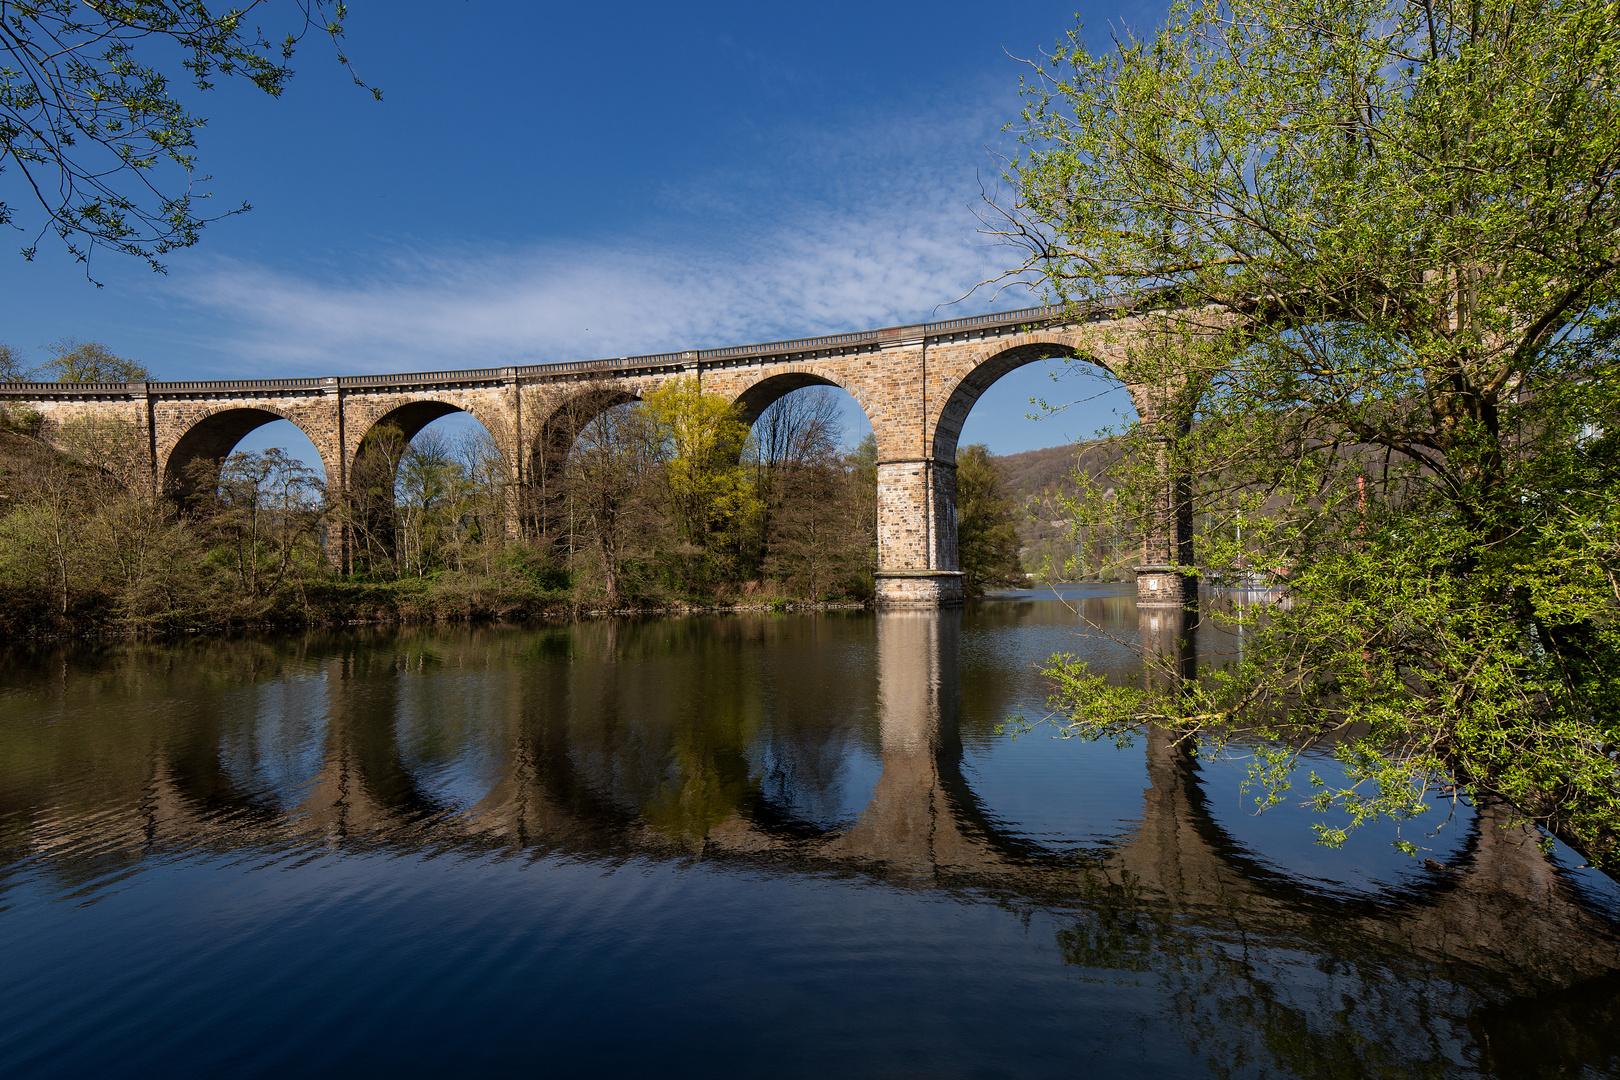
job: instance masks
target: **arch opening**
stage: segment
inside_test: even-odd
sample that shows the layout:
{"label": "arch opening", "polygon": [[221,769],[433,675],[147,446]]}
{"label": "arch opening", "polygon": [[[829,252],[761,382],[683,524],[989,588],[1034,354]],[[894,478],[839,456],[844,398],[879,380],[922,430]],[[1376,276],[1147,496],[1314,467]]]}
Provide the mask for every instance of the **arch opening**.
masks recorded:
{"label": "arch opening", "polygon": [[480,567],[486,571],[509,530],[510,477],[498,439],[478,415],[447,402],[428,400],[408,403],[378,418],[359,441],[350,468],[343,512],[348,533],[347,560],[351,570],[394,577],[424,576],[433,571]]}
{"label": "arch opening", "polygon": [[[932,515],[942,532],[941,547],[953,546],[967,593],[1022,585],[1029,573],[1042,572],[1058,580],[1118,579],[1123,572],[1114,565],[1127,559],[1127,539],[1108,528],[1090,528],[1077,533],[1061,498],[1073,492],[1071,474],[1076,465],[1095,478],[1105,477],[1115,463],[1113,443],[1097,438],[1103,427],[1134,419],[1138,410],[1133,392],[1105,363],[1062,342],[1035,342],[991,354],[966,374],[950,392],[935,425],[932,462],[937,472],[932,484],[944,506]],[[1029,419],[1032,397],[1046,407],[1038,420]],[[993,509],[1012,504],[1011,519]]]}
{"label": "arch opening", "polygon": [[334,479],[312,439],[296,422],[278,413],[260,408],[233,408],[221,410],[201,419],[185,432],[168,455],[163,476],[164,490],[172,495],[181,506],[190,505],[201,494],[210,472],[217,477],[219,470],[233,453],[259,453],[276,448],[299,462],[330,488]]}
{"label": "arch opening", "polygon": [[558,401],[545,401],[537,394],[523,404],[526,413],[544,416],[525,450],[527,456],[521,513],[524,535],[572,553],[577,541],[568,501],[572,490],[567,479],[570,458],[581,439],[598,421],[612,410],[640,400],[634,389],[618,383],[590,384],[574,390]]}
{"label": "arch opening", "polygon": [[[952,390],[940,413],[933,436],[934,459],[943,462],[953,462],[961,440],[990,442],[992,431],[999,435],[991,452],[1003,454],[1038,448],[1025,443],[1044,442],[1049,446],[1069,445],[1094,438],[1100,420],[1135,418],[1138,404],[1128,387],[1102,362],[1065,344],[1038,343],[1019,346],[988,357],[967,374]],[[1030,397],[1051,403],[1053,412],[1039,422],[1044,423],[1065,415],[1074,417],[1063,428],[1049,427],[1036,431],[1033,421],[1026,421]],[[982,400],[995,414],[982,420],[970,416]],[[1011,438],[1001,432],[1020,420],[1025,432]],[[1070,378],[1076,382],[1054,394],[1050,389]],[[1022,376],[1002,381],[1017,371]],[[1044,372],[1036,373],[1037,364],[1045,366]]]}
{"label": "arch opening", "polygon": [[752,431],[741,453],[743,467],[751,473],[757,509],[748,558],[749,574],[770,589],[819,600],[834,595],[872,596],[877,546],[877,448],[871,425],[858,399],[831,380],[803,373],[789,373],[752,386],[737,400]]}

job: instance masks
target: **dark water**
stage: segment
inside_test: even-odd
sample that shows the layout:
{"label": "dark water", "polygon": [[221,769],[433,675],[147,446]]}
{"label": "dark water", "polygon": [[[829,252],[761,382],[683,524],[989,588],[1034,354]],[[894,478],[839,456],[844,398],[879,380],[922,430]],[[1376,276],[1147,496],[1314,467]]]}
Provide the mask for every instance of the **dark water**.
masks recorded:
{"label": "dark water", "polygon": [[[1041,711],[1038,662],[1055,651],[1080,652],[1124,678],[1138,678],[1132,644],[1165,640],[1123,593],[1076,593],[1082,612],[1120,640],[1078,637],[1079,617],[1051,600],[995,599],[956,612],[739,617],[401,631],[10,652],[0,678],[0,1076],[573,1075],[955,1077],[1616,1075],[1620,1042],[1620,960],[1608,885],[1465,808],[1440,807],[1407,833],[1433,865],[1393,852],[1388,829],[1359,834],[1343,852],[1313,846],[1306,814],[1286,807],[1251,817],[1236,764],[1199,762],[1158,738],[1124,749],[994,733],[1010,713]],[[1219,659],[1235,642],[1201,630],[1199,659]]]}

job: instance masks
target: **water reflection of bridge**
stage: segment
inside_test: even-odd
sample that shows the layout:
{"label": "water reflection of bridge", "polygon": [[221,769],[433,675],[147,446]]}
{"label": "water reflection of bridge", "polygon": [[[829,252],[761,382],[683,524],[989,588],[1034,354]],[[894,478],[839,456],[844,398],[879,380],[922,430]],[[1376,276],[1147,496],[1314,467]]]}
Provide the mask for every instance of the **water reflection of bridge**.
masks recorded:
{"label": "water reflection of bridge", "polygon": [[[454,703],[408,701],[397,679],[370,668],[398,661],[359,650],[325,661],[324,720],[319,766],[290,807],[244,792],[219,746],[153,745],[138,807],[75,809],[36,804],[22,846],[38,853],[75,851],[90,830],[100,852],[198,847],[227,849],[316,843],[426,850],[556,851],[609,857],[633,853],[739,859],[749,864],[866,875],[906,887],[979,890],[1000,896],[1060,903],[1104,889],[1158,906],[1197,927],[1233,926],[1246,935],[1352,943],[1355,950],[1464,967],[1516,988],[1558,988],[1620,970],[1620,946],[1608,921],[1588,908],[1523,828],[1501,828],[1492,812],[1482,812],[1463,855],[1421,883],[1367,898],[1326,894],[1263,865],[1228,836],[1206,807],[1195,760],[1163,736],[1149,738],[1141,823],[1132,832],[1084,850],[1053,851],[1000,824],[963,777],[959,612],[886,612],[877,616],[875,674],[881,770],[867,805],[853,825],[813,820],[748,778],[758,770],[743,756],[757,705],[745,679],[719,686],[703,702],[705,724],[682,723],[675,694],[668,714],[618,718],[610,701],[620,680],[638,678],[643,665],[582,670],[565,663],[528,665],[523,679],[472,672],[451,692],[476,696],[479,716],[498,715],[502,760],[489,763],[490,782],[470,811],[446,798],[400,744],[414,712],[433,707],[455,714]],[[600,724],[574,726],[555,713],[536,720],[535,701],[599,698]],[[1183,628],[1159,612],[1142,616],[1141,639],[1153,648],[1175,650]],[[639,762],[617,744],[663,729],[671,750]]]}

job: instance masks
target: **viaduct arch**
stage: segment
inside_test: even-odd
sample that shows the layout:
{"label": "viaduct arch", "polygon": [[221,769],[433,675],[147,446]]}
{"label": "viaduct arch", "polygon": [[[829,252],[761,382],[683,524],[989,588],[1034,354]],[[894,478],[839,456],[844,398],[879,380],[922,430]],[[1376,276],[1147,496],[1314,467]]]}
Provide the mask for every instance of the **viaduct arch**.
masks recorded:
{"label": "viaduct arch", "polygon": [[[123,418],[142,432],[155,482],[184,495],[186,467],[197,460],[221,460],[245,433],[274,419],[289,419],[308,435],[320,454],[331,492],[346,492],[379,424],[392,423],[408,438],[434,419],[459,409],[478,418],[499,447],[507,476],[507,530],[515,536],[548,516],[565,454],[582,428],[607,408],[635,399],[675,379],[696,379],[702,389],[740,403],[749,424],[780,396],[810,385],[832,385],[850,392],[871,422],[878,447],[878,602],[890,606],[936,606],[961,600],[962,582],[956,541],[955,454],[963,422],[976,399],[1001,376],[1027,363],[1053,357],[1083,358],[1114,374],[1122,371],[1127,352],[1157,331],[1151,302],[1116,297],[1079,314],[1049,307],[781,342],[581,362],[377,376],[114,384],[0,383],[0,398],[41,411],[46,438],[76,416],[90,414]],[[1196,586],[1179,569],[1192,564],[1184,489],[1166,477],[1166,498],[1173,506],[1139,571],[1138,600],[1145,605],[1181,608],[1196,599]],[[1140,416],[1151,419],[1163,409],[1153,388],[1126,383]]]}

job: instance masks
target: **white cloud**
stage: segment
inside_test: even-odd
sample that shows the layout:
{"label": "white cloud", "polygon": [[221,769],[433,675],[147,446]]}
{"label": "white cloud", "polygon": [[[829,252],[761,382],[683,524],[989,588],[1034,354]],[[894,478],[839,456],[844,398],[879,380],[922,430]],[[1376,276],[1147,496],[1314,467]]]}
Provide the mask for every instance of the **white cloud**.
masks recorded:
{"label": "white cloud", "polygon": [[745,343],[936,318],[1032,303],[1027,295],[978,294],[952,309],[940,308],[1014,260],[977,233],[978,168],[994,169],[982,151],[988,110],[922,124],[912,120],[857,125],[856,131],[806,133],[767,165],[669,188],[639,235],[627,230],[596,240],[430,250],[400,246],[354,260],[363,268],[349,274],[311,273],[221,259],[173,281],[171,293],[226,330],[220,352],[264,375],[416,370],[559,361]]}

